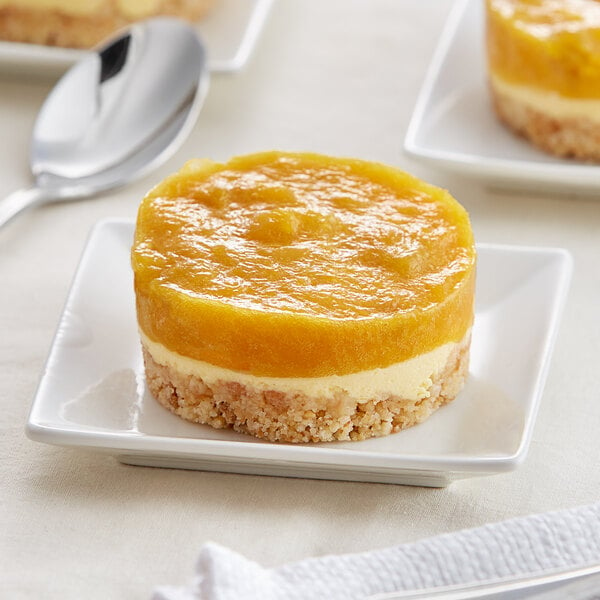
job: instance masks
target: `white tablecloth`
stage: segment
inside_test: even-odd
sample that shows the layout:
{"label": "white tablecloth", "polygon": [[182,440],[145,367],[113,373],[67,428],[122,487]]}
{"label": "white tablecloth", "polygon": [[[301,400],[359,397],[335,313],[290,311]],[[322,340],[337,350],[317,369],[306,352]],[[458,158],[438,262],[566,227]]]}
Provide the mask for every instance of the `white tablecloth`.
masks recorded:
{"label": "white tablecloth", "polygon": [[[448,0],[278,0],[249,64],[238,74],[213,77],[209,94],[195,129],[180,151],[164,166],[144,180],[91,201],[51,206],[26,213],[0,233],[0,596],[10,598],[148,598],[155,585],[183,583],[190,576],[200,545],[211,540],[265,566],[331,553],[361,552],[532,513],[592,503],[600,497],[599,438],[600,414],[598,360],[600,353],[600,197],[577,198],[491,193],[479,183],[422,166],[401,153],[401,145],[423,76],[451,4]],[[47,446],[27,440],[23,432],[29,408],[82,247],[92,225],[104,216],[134,217],[140,198],[149,187],[194,155],[225,159],[232,155],[272,148],[314,151],[372,159],[398,165],[450,190],[469,209],[478,241],[565,247],[575,260],[574,276],[527,460],[515,472],[457,482],[445,489],[251,476],[122,466],[110,457],[88,451]],[[51,85],[47,80],[0,78],[0,197],[29,183],[27,160],[29,135],[37,112]]]}

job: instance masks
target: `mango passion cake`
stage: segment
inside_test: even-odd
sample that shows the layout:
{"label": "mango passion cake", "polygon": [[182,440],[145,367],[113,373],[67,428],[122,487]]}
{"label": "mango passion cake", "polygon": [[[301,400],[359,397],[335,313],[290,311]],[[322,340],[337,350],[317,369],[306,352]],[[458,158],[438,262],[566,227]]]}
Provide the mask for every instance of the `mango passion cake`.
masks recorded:
{"label": "mango passion cake", "polygon": [[208,12],[214,0],[0,0],[0,39],[10,41],[79,48],[88,48],[94,46],[116,30],[138,20],[160,15],[180,17],[192,21],[198,20]]}
{"label": "mango passion cake", "polygon": [[138,324],[141,336],[148,388],[161,404],[185,419],[219,428],[229,427],[272,441],[302,442],[359,439],[388,434],[423,421],[438,407],[454,399],[464,383],[468,365],[475,276],[475,249],[467,212],[447,193],[393,168],[374,163],[311,154],[270,152],[235,158],[225,164],[195,159],[154,188],[143,200],[139,209],[132,253]]}
{"label": "mango passion cake", "polygon": [[600,161],[600,0],[486,0],[487,28],[487,49],[490,87],[496,112],[502,121],[540,147],[554,155]]}

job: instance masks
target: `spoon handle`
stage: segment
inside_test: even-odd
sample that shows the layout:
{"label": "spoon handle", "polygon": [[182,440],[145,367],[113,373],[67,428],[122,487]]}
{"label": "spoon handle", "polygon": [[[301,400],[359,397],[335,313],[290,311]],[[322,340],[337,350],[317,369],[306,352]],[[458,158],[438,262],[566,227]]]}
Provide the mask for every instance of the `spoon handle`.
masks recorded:
{"label": "spoon handle", "polygon": [[26,189],[16,190],[0,201],[0,228],[23,210],[49,199],[48,192],[36,187]]}

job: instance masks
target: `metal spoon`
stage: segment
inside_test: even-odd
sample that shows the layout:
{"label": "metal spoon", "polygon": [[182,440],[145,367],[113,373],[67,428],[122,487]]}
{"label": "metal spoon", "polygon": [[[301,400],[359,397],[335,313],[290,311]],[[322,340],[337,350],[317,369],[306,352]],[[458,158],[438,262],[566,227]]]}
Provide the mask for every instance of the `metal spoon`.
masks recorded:
{"label": "metal spoon", "polygon": [[34,187],[16,191],[0,202],[0,227],[27,207],[50,202],[80,199],[116,187],[141,176],[168,158],[188,134],[196,119],[208,87],[208,73],[205,49],[194,29],[185,22],[169,18],[157,18],[136,24],[79,61],[60,80],[45,101],[34,126],[31,145],[30,166],[35,182]]}
{"label": "metal spoon", "polygon": [[591,600],[599,598],[600,580],[600,564],[594,564],[565,570],[551,571],[524,578],[510,578],[503,581],[475,583],[437,588],[423,589],[419,591],[409,591],[379,594],[369,597],[364,600],[522,600],[526,598],[541,600]]}

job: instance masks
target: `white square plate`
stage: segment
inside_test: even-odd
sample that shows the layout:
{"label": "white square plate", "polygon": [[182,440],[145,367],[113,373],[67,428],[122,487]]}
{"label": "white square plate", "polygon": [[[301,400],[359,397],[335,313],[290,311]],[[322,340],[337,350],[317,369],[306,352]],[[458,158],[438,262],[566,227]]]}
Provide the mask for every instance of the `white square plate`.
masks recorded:
{"label": "white square plate", "polygon": [[93,448],[111,453],[123,463],[271,475],[443,486],[458,478],[512,470],[525,458],[570,277],[571,259],[565,250],[479,245],[479,256],[476,311],[468,382],[459,396],[420,425],[391,436],[363,441],[297,445],[265,442],[243,434],[189,423],[163,409],[146,390],[135,315],[133,286],[129,260],[134,225],[128,221],[103,221],[94,228],[81,260],[30,413],[26,431],[31,439],[52,444]]}
{"label": "white square plate", "polygon": [[[210,14],[196,26],[206,45],[208,56],[209,67],[212,72],[230,72],[238,70],[244,66],[258,38],[271,7],[273,0],[217,0]],[[32,75],[56,76],[67,70],[71,66],[85,53],[81,50],[0,41],[0,70]]]}
{"label": "white square plate", "polygon": [[429,68],[406,135],[404,147],[410,155],[443,169],[481,179],[492,185],[507,188],[546,190],[553,192],[589,193],[600,191],[600,166],[554,157],[537,149],[524,139],[518,137],[496,119],[488,92],[485,40],[484,0],[458,0],[452,10]]}

